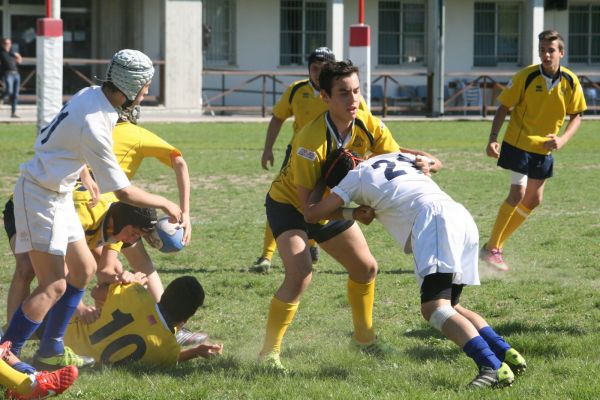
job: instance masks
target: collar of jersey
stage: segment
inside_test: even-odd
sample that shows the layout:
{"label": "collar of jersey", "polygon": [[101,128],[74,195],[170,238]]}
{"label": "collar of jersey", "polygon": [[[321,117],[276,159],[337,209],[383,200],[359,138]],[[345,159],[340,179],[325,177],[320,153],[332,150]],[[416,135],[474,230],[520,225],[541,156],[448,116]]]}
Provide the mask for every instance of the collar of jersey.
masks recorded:
{"label": "collar of jersey", "polygon": [[560,84],[562,78],[562,74],[560,65],[557,73],[558,77],[557,79],[553,81],[553,77],[548,77],[545,73],[543,69],[542,64],[541,65],[540,63],[539,68],[541,75],[544,79],[546,84],[547,91],[551,91],[554,87]]}
{"label": "collar of jersey", "polygon": [[331,119],[329,111],[326,112],[325,121],[328,129],[328,133],[332,139],[336,142],[336,147],[339,148],[343,147],[349,141],[352,136],[352,133],[354,129],[355,120],[352,121],[352,126],[350,127],[350,131],[348,135],[343,139],[341,137],[335,125]]}

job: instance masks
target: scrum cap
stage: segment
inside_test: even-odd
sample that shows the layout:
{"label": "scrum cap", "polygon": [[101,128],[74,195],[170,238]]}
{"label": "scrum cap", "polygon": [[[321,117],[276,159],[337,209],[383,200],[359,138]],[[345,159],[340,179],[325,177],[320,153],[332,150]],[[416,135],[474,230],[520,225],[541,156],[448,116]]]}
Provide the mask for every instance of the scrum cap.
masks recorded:
{"label": "scrum cap", "polygon": [[319,47],[312,52],[309,56],[308,61],[308,65],[309,65],[316,61],[329,62],[336,62],[335,56],[331,49],[327,47]]}
{"label": "scrum cap", "polygon": [[106,75],[106,80],[113,83],[130,101],[134,100],[140,91],[152,78],[154,73],[154,69],[151,61],[148,56],[138,50],[124,49],[114,54],[111,62],[108,67]]}

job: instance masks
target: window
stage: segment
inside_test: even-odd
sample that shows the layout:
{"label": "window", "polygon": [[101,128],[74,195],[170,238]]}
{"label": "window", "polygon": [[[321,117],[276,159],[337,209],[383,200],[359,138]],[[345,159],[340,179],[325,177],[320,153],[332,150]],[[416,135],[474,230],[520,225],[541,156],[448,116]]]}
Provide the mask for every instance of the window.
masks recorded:
{"label": "window", "polygon": [[474,16],[474,66],[495,66],[499,63],[520,63],[519,50],[520,45],[519,38],[519,31],[521,15],[521,8],[519,3],[492,3],[476,2]]}
{"label": "window", "polygon": [[600,62],[600,5],[575,5],[569,7],[569,36],[568,40],[569,58],[569,63],[580,63],[591,64]]}
{"label": "window", "polygon": [[234,30],[235,24],[234,17],[235,13],[234,11],[235,7],[234,0],[203,0],[203,49],[204,63],[208,65],[222,65],[235,64],[235,59]]}
{"label": "window", "polygon": [[309,54],[316,48],[326,46],[327,34],[327,9],[325,1],[295,0],[281,0],[280,23],[280,65],[304,65]]}
{"label": "window", "polygon": [[425,8],[424,4],[418,3],[411,3],[404,1],[380,1],[379,6],[378,63],[388,65],[401,64],[424,63],[426,22],[425,17]]}

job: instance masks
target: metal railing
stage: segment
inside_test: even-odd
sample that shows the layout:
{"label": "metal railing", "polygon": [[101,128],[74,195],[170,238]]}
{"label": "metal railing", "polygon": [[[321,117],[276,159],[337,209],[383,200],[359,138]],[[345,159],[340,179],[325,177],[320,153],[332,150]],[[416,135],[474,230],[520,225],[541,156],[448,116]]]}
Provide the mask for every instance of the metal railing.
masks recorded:
{"label": "metal railing", "polygon": [[[202,92],[204,112],[229,114],[239,112],[258,113],[266,117],[287,87],[289,81],[306,78],[306,69],[271,71],[219,69],[206,68],[202,71],[204,83]],[[417,71],[390,71],[376,70],[372,72],[371,99],[371,110],[384,116],[394,113],[421,115],[428,115],[432,112],[433,75],[427,72]],[[444,114],[459,113],[487,116],[499,107],[496,98],[514,72],[502,71],[488,71],[487,73],[475,74],[471,72],[446,74],[446,80],[444,102]],[[92,77],[96,75],[103,76],[105,67],[110,60],[100,59],[65,58],[63,62],[64,68],[78,82],[68,81],[71,87],[83,87],[99,83]],[[588,102],[588,110],[596,114],[600,109],[600,71],[585,71],[578,75]],[[24,58],[21,69],[22,73],[20,101],[32,103],[36,101],[35,90],[36,58]],[[151,104],[164,104],[164,92],[165,64],[164,60],[153,60],[158,72],[158,93],[147,96],[145,102]],[[249,95],[255,97],[240,104],[234,104],[234,96]],[[62,100],[67,101],[77,90],[66,90]],[[206,84],[210,77],[219,77],[210,84]],[[410,85],[405,82],[421,82],[421,85]],[[256,102],[256,96],[260,97],[260,102]]]}

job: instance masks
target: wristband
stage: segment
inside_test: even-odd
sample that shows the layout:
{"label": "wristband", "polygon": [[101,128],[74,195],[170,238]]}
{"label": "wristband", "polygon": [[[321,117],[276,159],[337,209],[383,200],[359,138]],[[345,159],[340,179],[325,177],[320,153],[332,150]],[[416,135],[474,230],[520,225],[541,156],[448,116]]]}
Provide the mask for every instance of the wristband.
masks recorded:
{"label": "wristband", "polygon": [[353,214],[354,208],[342,208],[342,215],[344,220],[354,220]]}

